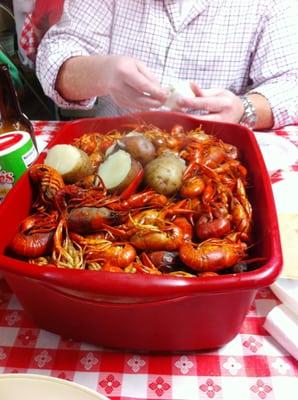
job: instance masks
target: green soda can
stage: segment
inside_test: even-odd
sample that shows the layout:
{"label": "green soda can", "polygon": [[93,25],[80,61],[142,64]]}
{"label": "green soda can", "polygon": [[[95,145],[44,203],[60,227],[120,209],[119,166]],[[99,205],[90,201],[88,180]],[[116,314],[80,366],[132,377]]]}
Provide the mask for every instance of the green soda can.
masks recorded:
{"label": "green soda can", "polygon": [[0,202],[3,200],[7,193],[13,186],[20,177],[36,158],[37,156],[37,151],[33,144],[30,134],[25,131],[13,131],[11,132],[0,135]]}

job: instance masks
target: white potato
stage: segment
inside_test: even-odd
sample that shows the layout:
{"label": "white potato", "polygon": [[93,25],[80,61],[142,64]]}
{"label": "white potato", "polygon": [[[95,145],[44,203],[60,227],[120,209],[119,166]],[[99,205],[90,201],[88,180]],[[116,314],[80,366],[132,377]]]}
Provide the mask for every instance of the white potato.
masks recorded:
{"label": "white potato", "polygon": [[145,180],[147,184],[157,192],[165,195],[170,196],[176,193],[180,188],[182,184],[182,179],[185,168],[185,161],[175,154],[171,152],[165,152],[160,155],[148,163],[145,167]]}
{"label": "white potato", "polygon": [[188,98],[192,98],[196,97],[190,86],[190,82],[186,80],[182,80],[171,83],[167,88],[169,92],[168,98],[164,104],[164,107],[171,109],[178,109],[177,101],[182,97]]}
{"label": "white potato", "polygon": [[47,156],[44,161],[45,164],[57,170],[60,174],[66,183],[74,183],[83,178],[91,174],[92,174],[92,166],[90,160],[88,156],[85,152],[78,148],[72,145],[66,144],[57,144],[48,150]]}
{"label": "white potato", "polygon": [[113,192],[115,191],[122,192],[136,177],[143,169],[141,164],[137,160],[133,159],[129,153],[125,151],[120,149],[109,155],[102,164],[101,163],[98,169],[98,174],[102,180],[106,188]]}

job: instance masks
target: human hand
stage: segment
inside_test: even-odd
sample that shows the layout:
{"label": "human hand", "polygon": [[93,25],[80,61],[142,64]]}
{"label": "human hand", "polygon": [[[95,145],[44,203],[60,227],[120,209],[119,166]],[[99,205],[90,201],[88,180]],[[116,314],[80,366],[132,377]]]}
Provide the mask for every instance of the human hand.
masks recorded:
{"label": "human hand", "polygon": [[225,89],[202,89],[195,83],[191,83],[191,87],[196,97],[194,98],[182,98],[176,102],[179,108],[185,108],[207,112],[207,114],[200,116],[200,119],[207,120],[212,120],[222,122],[227,122],[238,123],[243,115],[244,110],[242,102],[239,97],[230,91]]}
{"label": "human hand", "polygon": [[114,55],[106,56],[105,62],[102,64],[100,73],[101,73],[102,86],[106,94],[111,96],[113,100],[118,106],[128,108],[147,109],[160,107],[166,99],[167,94],[165,90],[163,90],[155,77],[144,63],[130,57]]}

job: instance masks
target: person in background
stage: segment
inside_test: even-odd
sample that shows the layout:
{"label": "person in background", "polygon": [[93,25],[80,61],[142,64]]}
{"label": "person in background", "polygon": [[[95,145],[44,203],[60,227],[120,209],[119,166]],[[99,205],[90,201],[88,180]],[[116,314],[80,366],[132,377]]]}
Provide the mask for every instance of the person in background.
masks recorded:
{"label": "person in background", "polygon": [[49,1],[39,0],[35,0],[35,7],[32,14],[32,21],[38,41],[40,41],[49,28],[57,22],[58,22],[61,17],[63,10],[64,0],[53,0]]}
{"label": "person in background", "polygon": [[39,0],[14,0],[13,2],[18,36],[19,40],[19,48],[24,60],[28,59],[31,66],[34,66],[38,46],[42,38],[48,29],[57,22],[59,21],[63,11],[64,0],[53,0],[49,1]]}
{"label": "person in background", "polygon": [[160,0],[66,0],[61,21],[46,33],[39,47],[36,63],[37,75],[46,94],[60,106],[66,108],[89,108],[99,98],[99,115],[123,114],[133,110],[156,109],[164,105],[168,95],[166,88],[173,82],[180,80],[192,82],[191,86],[196,98],[182,96],[177,105],[180,109],[200,114],[202,119],[245,124],[252,129],[268,129],[298,122],[298,36],[296,19],[298,7],[297,0],[225,0]]}
{"label": "person in background", "polygon": [[[27,55],[27,51],[23,48],[21,44],[21,40],[25,23],[26,20],[26,27],[27,25],[28,14],[29,15],[33,12],[35,0],[12,0],[13,8],[13,12],[15,20],[15,25],[18,42],[18,53],[22,64],[27,66],[32,67],[32,63],[31,59]],[[25,43],[26,45],[27,39]]]}

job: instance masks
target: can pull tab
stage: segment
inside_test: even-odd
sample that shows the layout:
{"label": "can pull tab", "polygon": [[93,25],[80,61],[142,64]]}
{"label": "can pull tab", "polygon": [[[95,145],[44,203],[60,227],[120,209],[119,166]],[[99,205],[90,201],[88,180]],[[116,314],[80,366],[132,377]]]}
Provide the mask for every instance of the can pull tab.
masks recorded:
{"label": "can pull tab", "polygon": [[26,115],[22,112],[19,101],[17,93],[15,88],[8,68],[6,64],[0,64],[0,114],[1,118],[0,125],[0,134],[11,131],[19,130],[23,130],[27,131],[30,135],[33,143],[37,151],[37,145],[34,131],[33,126],[31,122]]}

